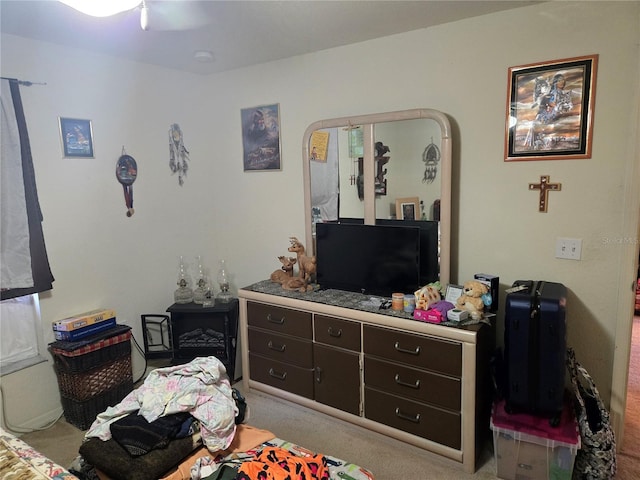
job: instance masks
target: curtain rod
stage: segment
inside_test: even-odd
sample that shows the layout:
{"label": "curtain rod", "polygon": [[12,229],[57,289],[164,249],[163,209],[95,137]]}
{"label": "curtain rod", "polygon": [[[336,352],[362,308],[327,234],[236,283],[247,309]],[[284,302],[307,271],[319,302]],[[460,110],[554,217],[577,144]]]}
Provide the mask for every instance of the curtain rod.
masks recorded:
{"label": "curtain rod", "polygon": [[20,85],[29,87],[33,85],[47,85],[46,82],[35,82],[20,80],[14,78],[4,77],[0,77],[2,79],[12,80],[16,80],[18,83]]}

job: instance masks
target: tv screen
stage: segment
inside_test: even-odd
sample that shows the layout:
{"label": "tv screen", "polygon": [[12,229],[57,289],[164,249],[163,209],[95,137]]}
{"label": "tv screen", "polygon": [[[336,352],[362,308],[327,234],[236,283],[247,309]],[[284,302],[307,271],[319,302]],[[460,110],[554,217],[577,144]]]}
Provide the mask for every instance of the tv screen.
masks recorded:
{"label": "tv screen", "polygon": [[[420,287],[439,280],[440,263],[439,260],[439,222],[435,221],[411,220],[383,219],[376,219],[376,225],[401,226],[413,226],[420,229]],[[364,224],[363,218],[340,218],[339,223],[360,224]]]}
{"label": "tv screen", "polygon": [[388,297],[394,292],[412,293],[420,287],[420,228],[408,226],[367,225],[340,223],[317,223],[316,231],[317,281],[321,288],[332,288]]}

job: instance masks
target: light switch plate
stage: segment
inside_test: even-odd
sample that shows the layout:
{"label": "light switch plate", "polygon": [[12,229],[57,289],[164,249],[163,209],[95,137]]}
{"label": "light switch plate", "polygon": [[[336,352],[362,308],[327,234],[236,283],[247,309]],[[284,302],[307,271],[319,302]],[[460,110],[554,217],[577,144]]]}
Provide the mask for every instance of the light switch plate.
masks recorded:
{"label": "light switch plate", "polygon": [[563,237],[558,237],[556,241],[556,248],[555,257],[560,259],[581,260],[582,239],[569,238]]}

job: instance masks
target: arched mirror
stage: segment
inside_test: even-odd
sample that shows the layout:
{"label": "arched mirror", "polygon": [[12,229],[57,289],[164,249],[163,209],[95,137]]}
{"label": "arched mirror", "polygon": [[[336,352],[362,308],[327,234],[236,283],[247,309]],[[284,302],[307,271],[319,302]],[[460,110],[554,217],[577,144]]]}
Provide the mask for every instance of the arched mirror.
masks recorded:
{"label": "arched mirror", "polygon": [[358,222],[369,224],[400,221],[437,223],[439,231],[439,280],[444,285],[448,285],[450,276],[451,169],[451,144],[449,119],[441,112],[430,109],[414,109],[402,111],[322,120],[309,125],[303,139],[306,250],[314,253],[314,226],[316,222]]}

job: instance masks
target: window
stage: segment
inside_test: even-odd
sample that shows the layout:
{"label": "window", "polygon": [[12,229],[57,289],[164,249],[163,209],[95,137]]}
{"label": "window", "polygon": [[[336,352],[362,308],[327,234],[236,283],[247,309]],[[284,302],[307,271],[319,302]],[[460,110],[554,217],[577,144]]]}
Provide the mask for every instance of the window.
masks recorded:
{"label": "window", "polygon": [[39,300],[38,293],[6,300],[0,302],[0,375],[11,373],[44,360],[40,355],[40,347],[42,339]]}

